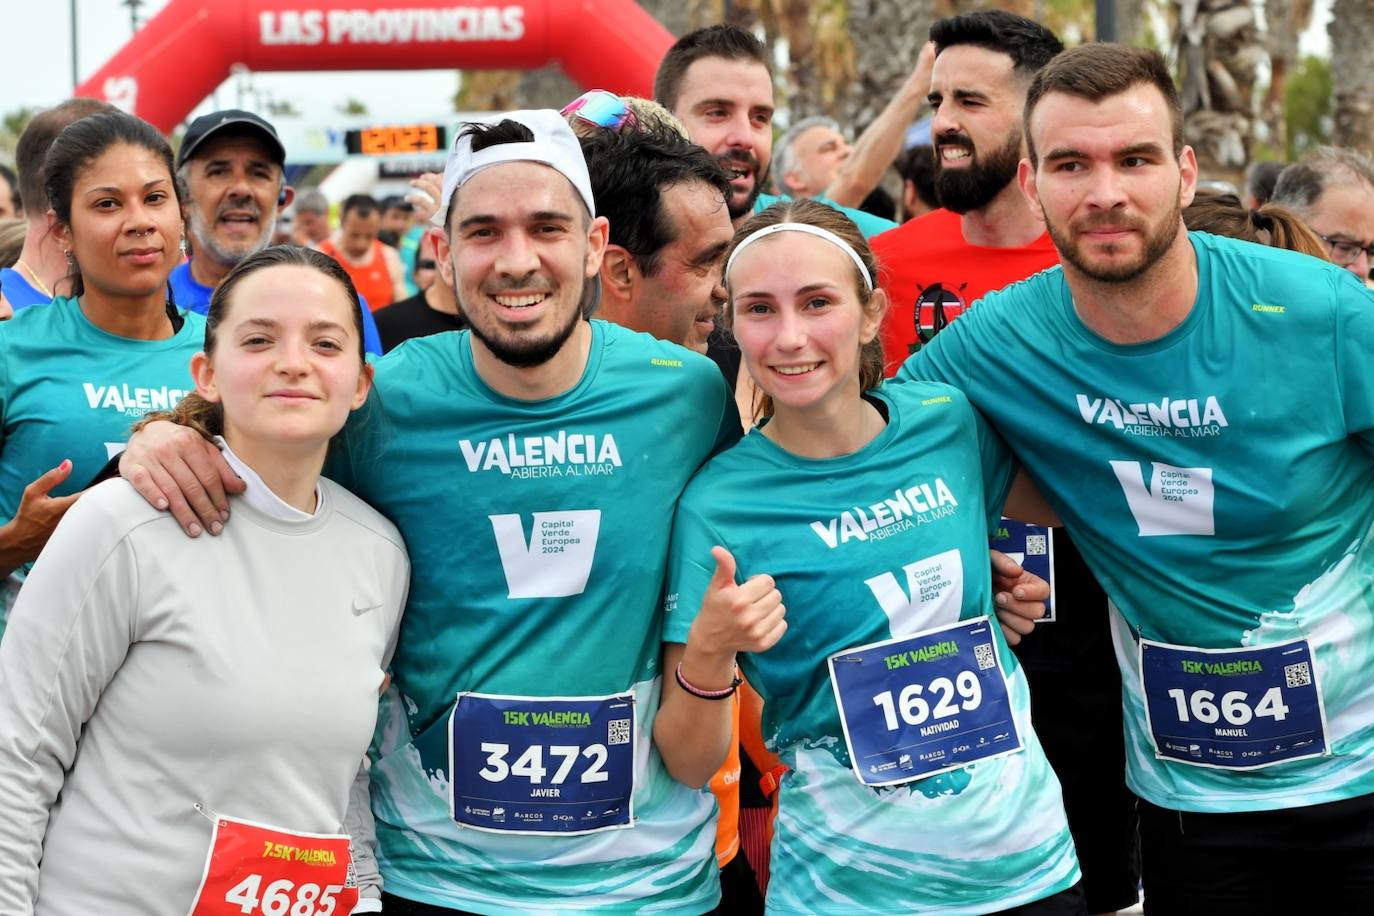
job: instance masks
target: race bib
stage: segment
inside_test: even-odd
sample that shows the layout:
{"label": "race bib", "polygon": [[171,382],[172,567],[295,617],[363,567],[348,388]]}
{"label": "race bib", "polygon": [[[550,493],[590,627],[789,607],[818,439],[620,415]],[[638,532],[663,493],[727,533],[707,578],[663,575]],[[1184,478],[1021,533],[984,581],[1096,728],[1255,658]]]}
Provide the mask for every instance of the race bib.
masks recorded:
{"label": "race bib", "polygon": [[982,617],[836,653],[827,660],[852,767],[860,781],[869,787],[900,784],[1019,751],[1022,746],[1012,713],[1007,684],[999,663],[997,646],[989,617]]}
{"label": "race bib", "polygon": [[1049,623],[1055,621],[1055,598],[1053,529],[1024,523],[1003,517],[989,542],[990,547],[1007,555],[1026,570],[1046,580],[1050,586],[1050,596],[1045,603],[1045,614],[1037,619],[1035,623]]}
{"label": "race bib", "polygon": [[550,835],[575,835],[634,826],[632,804],[637,734],[633,694],[591,698],[537,698],[460,693],[451,716],[449,735],[452,816],[459,825],[496,832]]}
{"label": "race bib", "polygon": [[350,855],[349,836],[301,833],[216,815],[205,870],[188,916],[347,916],[358,902],[359,893]]}
{"label": "race bib", "polygon": [[1193,765],[1234,769],[1255,769],[1287,761],[1328,754],[1325,713],[1309,643],[1305,640],[1255,648],[1231,649],[1200,649],[1140,640],[1140,664],[1148,727],[1157,757]]}

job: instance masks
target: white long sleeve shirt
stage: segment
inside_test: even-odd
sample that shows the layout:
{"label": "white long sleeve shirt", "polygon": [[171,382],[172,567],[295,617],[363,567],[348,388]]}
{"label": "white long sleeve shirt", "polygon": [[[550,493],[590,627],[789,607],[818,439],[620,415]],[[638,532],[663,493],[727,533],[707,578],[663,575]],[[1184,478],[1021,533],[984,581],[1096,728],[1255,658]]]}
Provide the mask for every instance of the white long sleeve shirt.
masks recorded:
{"label": "white long sleeve shirt", "polygon": [[373,733],[378,695],[407,589],[409,569],[403,542],[392,524],[342,488],[322,479],[315,514],[290,520],[259,493],[232,501],[232,518],[219,537],[186,538],[172,518],[153,509],[122,479],[95,486],[67,513],[25,584],[0,647],[0,914],[183,916],[193,900],[204,866],[212,824],[194,808],[303,832],[342,832],[351,784]]}

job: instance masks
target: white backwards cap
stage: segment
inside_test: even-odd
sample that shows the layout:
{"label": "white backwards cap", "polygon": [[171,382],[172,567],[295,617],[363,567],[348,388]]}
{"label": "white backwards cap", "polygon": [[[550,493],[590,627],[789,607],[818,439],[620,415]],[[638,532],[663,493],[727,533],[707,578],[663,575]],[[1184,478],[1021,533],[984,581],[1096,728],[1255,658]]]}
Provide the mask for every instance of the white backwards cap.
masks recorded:
{"label": "white backwards cap", "polygon": [[537,162],[551,167],[566,177],[580,196],[592,217],[596,214],[587,166],[578,139],[561,114],[551,109],[539,110],[521,110],[494,115],[480,123],[494,124],[504,120],[513,120],[530,129],[535,138],[530,141],[497,144],[473,153],[471,135],[460,132],[451,150],[444,170],[442,194],[438,209],[431,221],[436,226],[443,228],[453,194],[472,177],[486,168],[510,162]]}

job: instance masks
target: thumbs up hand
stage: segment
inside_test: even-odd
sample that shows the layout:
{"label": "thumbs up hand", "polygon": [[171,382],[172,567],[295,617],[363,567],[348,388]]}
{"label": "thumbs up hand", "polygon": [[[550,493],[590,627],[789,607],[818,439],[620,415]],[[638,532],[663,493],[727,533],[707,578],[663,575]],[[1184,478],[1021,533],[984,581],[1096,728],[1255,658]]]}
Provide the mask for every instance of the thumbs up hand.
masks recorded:
{"label": "thumbs up hand", "polygon": [[772,576],[756,574],[741,584],[736,583],[736,561],[725,547],[717,546],[710,551],[717,566],[703,598],[702,606],[689,634],[689,644],[700,651],[712,655],[725,655],[740,652],[763,652],[775,645],[786,631],[785,608]]}

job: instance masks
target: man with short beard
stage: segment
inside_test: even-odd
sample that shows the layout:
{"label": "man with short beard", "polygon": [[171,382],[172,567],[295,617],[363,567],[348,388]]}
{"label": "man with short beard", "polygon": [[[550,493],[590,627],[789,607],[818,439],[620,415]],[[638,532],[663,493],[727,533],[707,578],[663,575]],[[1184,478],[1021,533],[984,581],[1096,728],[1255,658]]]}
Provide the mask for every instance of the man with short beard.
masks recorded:
{"label": "man with short beard", "polygon": [[1007,442],[1065,523],[1110,597],[1114,651],[1122,677],[1128,783],[1138,796],[1146,913],[1367,913],[1374,889],[1374,570],[1374,298],[1350,272],[1303,254],[1185,230],[1179,211],[1193,200],[1199,170],[1193,150],[1184,144],[1178,93],[1168,66],[1156,51],[1093,43],[1064,52],[1040,70],[1028,90],[1023,122],[1029,154],[1019,167],[1020,190],[1048,227],[1063,264],[988,296],[909,360],[898,377],[939,380],[959,386]]}
{"label": "man with short beard", "polygon": [[[663,57],[655,77],[654,98],[685,124],[691,140],[709,151],[731,177],[732,192],[727,201],[732,222],[737,228],[751,215],[778,201],[778,197],[761,193],[768,180],[773,143],[772,126],[774,99],[771,64],[767,47],[749,31],[728,23],[700,28],[680,37]],[[895,226],[890,220],[840,205],[823,196],[815,198],[838,209],[856,223],[867,238]],[[851,166],[862,160],[868,163],[862,171],[880,175],[896,150],[880,166],[886,145],[861,139],[856,144]],[[900,134],[899,105],[891,105],[879,133]]]}
{"label": "man with short beard", "polygon": [[985,10],[938,20],[929,31],[937,52],[928,99],[932,107],[932,143],[935,153],[935,181],[941,207],[873,239],[872,247],[882,266],[890,304],[881,329],[889,374],[932,335],[982,295],[1057,263],[1057,256],[1040,220],[1027,206],[1015,182],[1018,162],[1024,153],[1020,117],[1030,79],[1063,47],[1051,31],[1035,22],[1002,10]]}
{"label": "man with short beard", "polygon": [[[597,215],[585,160],[572,130],[555,111],[518,111],[462,129],[451,152],[436,215],[439,272],[454,291],[470,330],[413,339],[377,362],[374,393],[346,431],[325,473],[388,515],[404,536],[414,565],[406,615],[379,715],[370,789],[388,914],[525,913],[549,908],[595,912],[709,913],[719,900],[711,796],[674,781],[650,746],[661,681],[662,594],[671,515],[684,484],[711,453],[740,437],[739,420],[720,372],[702,356],[589,316],[609,233],[606,219]],[[239,488],[216,450],[185,427],[155,422],[134,439],[124,469],[144,483],[176,470],[149,471],[160,450],[203,468],[208,489]],[[208,503],[194,529],[224,524]],[[191,524],[182,495],[167,493],[180,521]],[[377,890],[369,875],[361,875],[365,896]]]}
{"label": "man with short beard", "polygon": [[[883,329],[889,371],[976,300],[991,291],[1057,264],[1058,256],[1042,221],[1027,205],[1015,179],[1024,147],[1020,119],[1030,81],[1063,47],[1054,34],[1036,22],[999,10],[982,10],[937,21],[929,33],[937,51],[930,92],[937,190],[943,207],[876,238],[872,246],[884,266],[890,303]],[[1105,594],[1064,529],[1005,525],[1015,542],[996,542],[1000,550],[1029,553],[1028,543],[1044,543],[1054,587],[1053,619],[1038,623],[1015,650],[1032,686],[1034,726],[1063,787],[1064,802],[1082,866],[1084,893],[1090,914],[1109,913],[1135,904],[1140,870],[1134,812],[1136,799],[1125,786],[1119,675],[1113,662]]]}
{"label": "man with short beard", "polygon": [[[206,315],[212,293],[233,266],[270,244],[279,210],[291,204],[295,190],[286,183],[284,168],[286,151],[273,126],[257,114],[240,110],[222,110],[196,118],[187,129],[177,156],[176,177],[181,186],[186,235],[191,258],[173,271],[167,280],[176,305]],[[364,304],[364,340],[367,351],[379,355],[382,351],[374,320]]]}

